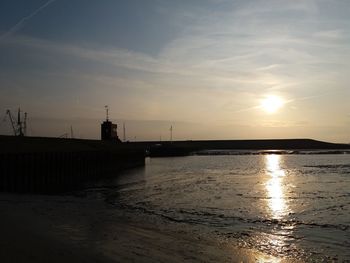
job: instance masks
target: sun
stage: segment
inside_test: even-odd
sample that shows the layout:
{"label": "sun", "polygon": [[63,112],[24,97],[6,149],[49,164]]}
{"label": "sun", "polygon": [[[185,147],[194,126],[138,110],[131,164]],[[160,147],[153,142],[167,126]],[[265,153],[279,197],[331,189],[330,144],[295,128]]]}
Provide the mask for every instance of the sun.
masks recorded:
{"label": "sun", "polygon": [[272,114],[272,113],[276,113],[284,104],[284,103],[283,99],[277,96],[270,95],[270,96],[265,97],[261,102],[261,108],[266,112]]}

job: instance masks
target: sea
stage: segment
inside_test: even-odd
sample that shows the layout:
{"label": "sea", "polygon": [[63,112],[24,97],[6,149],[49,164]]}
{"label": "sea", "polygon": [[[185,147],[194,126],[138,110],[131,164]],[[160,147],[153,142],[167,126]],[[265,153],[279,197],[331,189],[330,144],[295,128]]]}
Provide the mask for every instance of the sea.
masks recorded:
{"label": "sea", "polygon": [[160,221],[166,221],[170,224],[186,226],[186,231],[201,232],[243,248],[254,249],[278,257],[297,259],[304,261],[325,262],[350,262],[350,154],[346,152],[317,152],[307,151],[301,152],[259,151],[206,151],[193,156],[164,158],[147,158],[145,167],[126,172],[114,180],[108,192],[108,201],[117,208],[135,213],[140,217],[150,215]]}

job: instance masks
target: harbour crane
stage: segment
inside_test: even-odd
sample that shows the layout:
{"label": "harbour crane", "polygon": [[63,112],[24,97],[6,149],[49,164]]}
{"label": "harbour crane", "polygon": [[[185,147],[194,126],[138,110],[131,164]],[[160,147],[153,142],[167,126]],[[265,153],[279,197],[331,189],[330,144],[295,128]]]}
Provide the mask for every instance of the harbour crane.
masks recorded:
{"label": "harbour crane", "polygon": [[14,119],[12,115],[10,110],[8,109],[6,112],[6,113],[9,117],[10,122],[13,129],[14,135],[17,136],[17,128],[16,130]]}
{"label": "harbour crane", "polygon": [[21,119],[21,111],[19,107],[18,111],[17,120],[16,122],[11,112],[9,109],[6,111],[6,115],[8,115],[13,131],[14,135],[17,136],[25,136],[27,131],[27,114],[25,111],[23,122]]}

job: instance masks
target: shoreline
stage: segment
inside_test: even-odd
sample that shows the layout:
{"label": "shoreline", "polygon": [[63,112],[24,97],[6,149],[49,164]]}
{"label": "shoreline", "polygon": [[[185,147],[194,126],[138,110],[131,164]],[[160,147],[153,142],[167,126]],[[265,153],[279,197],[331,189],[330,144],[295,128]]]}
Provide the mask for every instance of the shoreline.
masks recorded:
{"label": "shoreline", "polygon": [[201,236],[191,235],[179,226],[176,231],[165,228],[161,228],[153,223],[126,212],[115,209],[102,200],[93,199],[70,196],[44,196],[14,195],[1,193],[0,198],[1,213],[0,222],[3,228],[0,239],[0,254],[1,262],[131,262],[252,262],[301,262],[296,260],[278,258],[250,249],[239,248],[227,243]]}

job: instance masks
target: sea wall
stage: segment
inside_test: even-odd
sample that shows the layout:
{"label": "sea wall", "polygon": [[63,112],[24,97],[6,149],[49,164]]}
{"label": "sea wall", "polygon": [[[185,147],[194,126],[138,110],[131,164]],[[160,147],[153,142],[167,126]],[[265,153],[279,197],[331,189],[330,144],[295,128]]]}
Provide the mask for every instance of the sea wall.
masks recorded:
{"label": "sea wall", "polygon": [[[0,140],[1,147],[1,140],[9,147],[7,151],[2,148],[0,152],[0,191],[7,192],[30,193],[42,193],[47,194],[65,192],[81,188],[86,183],[93,180],[98,180],[110,176],[115,176],[122,170],[144,165],[145,161],[144,151],[118,145],[95,141],[86,141],[82,140],[76,141],[74,147],[64,147],[60,145],[53,147],[56,144],[68,143],[66,141],[49,139],[47,145],[51,145],[45,149],[45,143],[39,145],[43,141],[32,138],[22,138],[18,139],[8,138],[8,140],[2,136]],[[79,143],[83,146],[79,150]],[[28,148],[28,144],[32,146]],[[17,144],[18,148],[14,148]]]}

